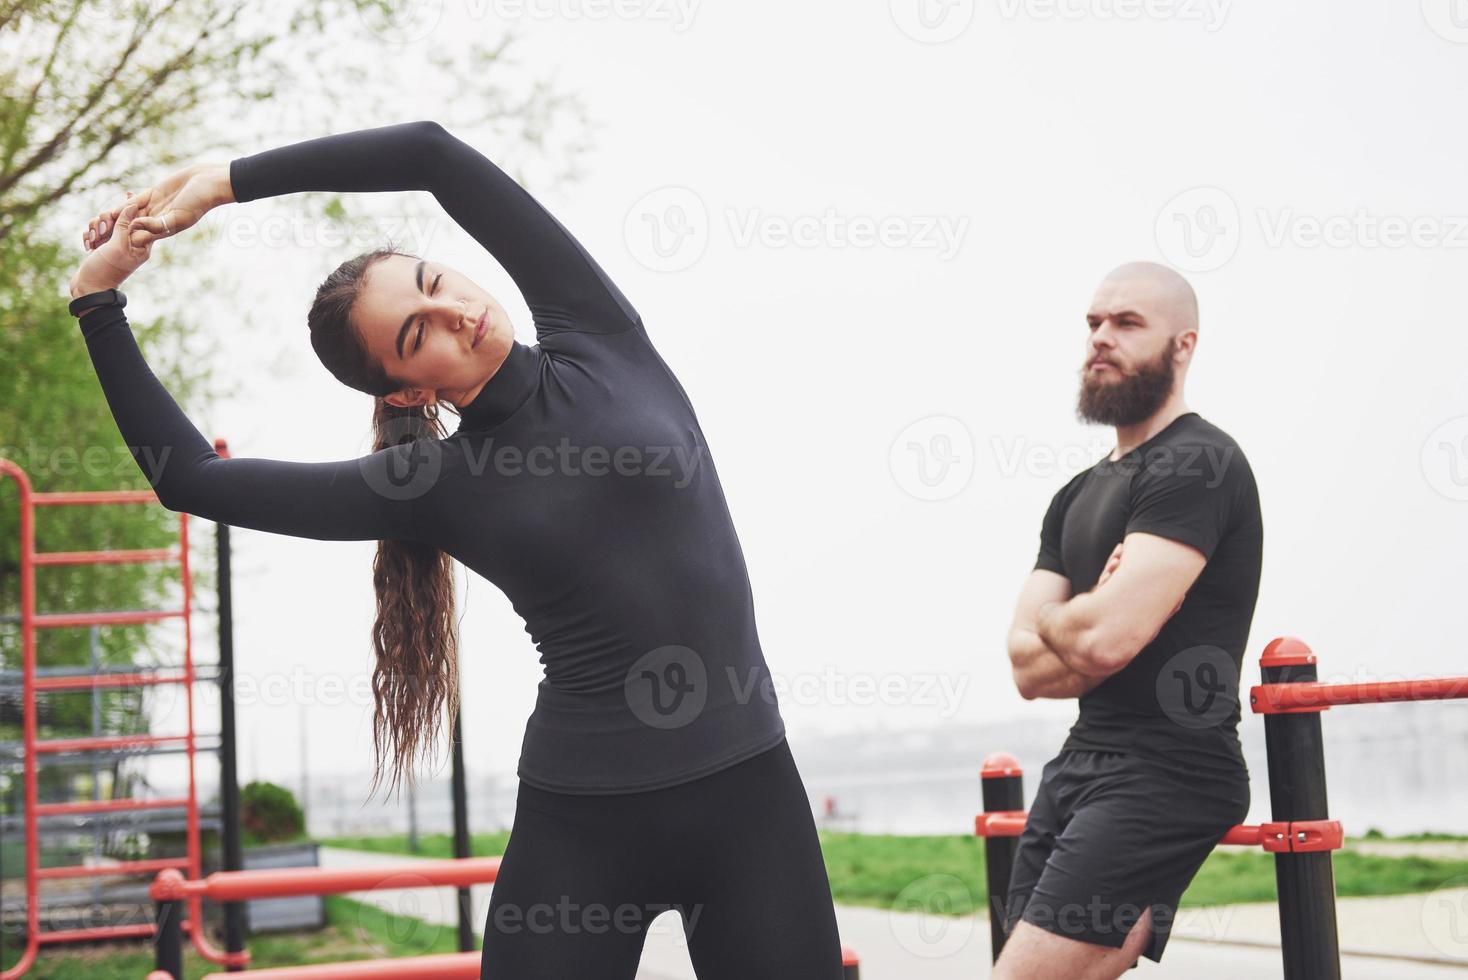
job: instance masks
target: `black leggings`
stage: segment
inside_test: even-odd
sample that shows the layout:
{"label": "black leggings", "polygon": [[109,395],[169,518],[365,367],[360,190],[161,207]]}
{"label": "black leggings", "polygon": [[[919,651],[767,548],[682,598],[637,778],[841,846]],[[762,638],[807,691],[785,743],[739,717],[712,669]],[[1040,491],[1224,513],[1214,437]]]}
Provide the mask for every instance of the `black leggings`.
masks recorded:
{"label": "black leggings", "polygon": [[513,827],[490,900],[481,965],[481,980],[634,980],[648,926],[658,914],[675,908],[681,915],[692,964],[700,980],[842,980],[842,961],[831,892],[809,803],[786,741],[714,774],[668,788],[624,794],[578,795],[550,792],[520,783]]}

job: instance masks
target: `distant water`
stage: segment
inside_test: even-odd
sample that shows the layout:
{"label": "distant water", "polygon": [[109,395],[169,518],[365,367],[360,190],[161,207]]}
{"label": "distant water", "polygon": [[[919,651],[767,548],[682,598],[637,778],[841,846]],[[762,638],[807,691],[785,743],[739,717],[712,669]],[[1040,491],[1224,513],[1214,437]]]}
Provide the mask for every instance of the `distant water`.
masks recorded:
{"label": "distant water", "polygon": [[[971,834],[974,815],[981,810],[979,767],[986,753],[1001,749],[1017,755],[1027,775],[1027,800],[1031,798],[1042,767],[1061,745],[1069,724],[1051,719],[1019,719],[1010,722],[915,731],[848,733],[790,738],[817,817],[824,817],[826,797],[834,798],[836,817],[823,825],[869,833],[920,834]],[[1468,835],[1468,704],[1449,702],[1337,707],[1322,716],[1327,748],[1327,782],[1332,816],[1342,821],[1348,834],[1361,834],[1373,827],[1391,835],[1432,830]],[[313,834],[404,832],[408,826],[407,806],[362,805],[366,776],[313,776],[308,817]],[[512,822],[516,783],[513,775],[470,773],[471,826],[476,830],[504,829]],[[1262,720],[1247,713],[1241,725],[1245,755],[1252,777],[1253,801],[1250,823],[1271,819]],[[452,826],[447,780],[422,785],[415,801],[420,832],[447,832]]]}

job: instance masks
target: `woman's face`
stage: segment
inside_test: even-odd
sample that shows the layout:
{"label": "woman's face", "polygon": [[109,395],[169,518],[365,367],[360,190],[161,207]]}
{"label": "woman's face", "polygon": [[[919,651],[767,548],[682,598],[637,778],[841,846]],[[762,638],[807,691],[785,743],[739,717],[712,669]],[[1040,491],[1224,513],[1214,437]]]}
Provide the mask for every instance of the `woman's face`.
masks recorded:
{"label": "woman's face", "polygon": [[403,381],[403,389],[385,396],[386,402],[402,407],[445,401],[459,408],[471,402],[509,354],[513,341],[513,329],[505,312],[491,295],[448,265],[395,253],[373,263],[365,274],[363,288],[351,313],[368,351],[388,374]]}

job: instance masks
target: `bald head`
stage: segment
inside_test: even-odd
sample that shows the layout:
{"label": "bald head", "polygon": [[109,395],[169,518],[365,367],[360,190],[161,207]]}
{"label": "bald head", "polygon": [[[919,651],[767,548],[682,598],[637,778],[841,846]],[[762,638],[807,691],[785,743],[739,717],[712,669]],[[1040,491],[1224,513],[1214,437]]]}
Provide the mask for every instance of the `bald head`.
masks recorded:
{"label": "bald head", "polygon": [[1171,336],[1190,330],[1198,330],[1199,313],[1196,295],[1188,281],[1171,268],[1153,262],[1130,262],[1117,267],[1107,274],[1097,291],[1092,312],[1116,313],[1126,309],[1138,313],[1151,323],[1164,327]]}

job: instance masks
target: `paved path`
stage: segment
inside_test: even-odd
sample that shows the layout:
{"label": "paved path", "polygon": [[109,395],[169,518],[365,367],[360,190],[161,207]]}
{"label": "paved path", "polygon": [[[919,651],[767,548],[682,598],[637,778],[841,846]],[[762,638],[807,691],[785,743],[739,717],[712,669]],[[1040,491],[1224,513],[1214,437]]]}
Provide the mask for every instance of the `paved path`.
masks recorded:
{"label": "paved path", "polygon": [[[1468,884],[1463,888],[1422,895],[1342,899],[1337,906],[1343,949],[1390,953],[1396,956],[1343,956],[1343,975],[1350,980],[1468,980]],[[861,955],[863,980],[973,980],[986,975],[989,958],[988,926],[985,919],[943,917],[838,905],[837,916],[843,941]],[[1272,903],[1183,910],[1161,965],[1145,960],[1133,976],[1185,977],[1191,980],[1253,980],[1281,976],[1277,913]],[[637,980],[694,980],[678,916],[669,912],[659,917],[650,930]],[[378,893],[351,893],[352,898],[424,920],[430,928],[453,930],[457,915],[453,888],[417,888]],[[319,850],[323,867],[389,866],[419,860],[399,856],[323,847]],[[471,891],[477,932],[487,916],[490,886],[477,886]],[[1429,958],[1449,962],[1431,963],[1398,957]]]}

